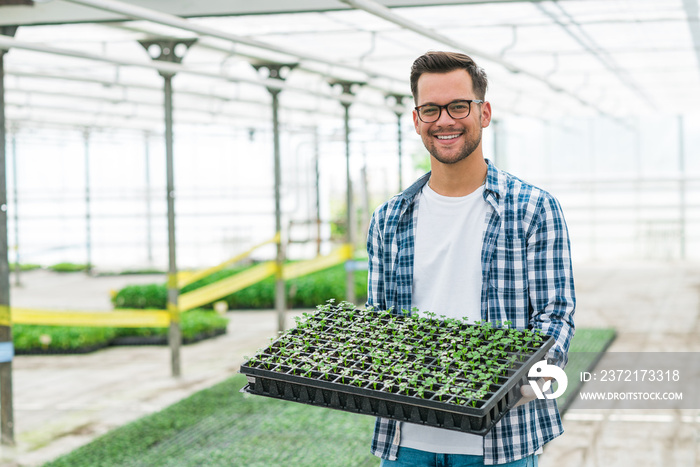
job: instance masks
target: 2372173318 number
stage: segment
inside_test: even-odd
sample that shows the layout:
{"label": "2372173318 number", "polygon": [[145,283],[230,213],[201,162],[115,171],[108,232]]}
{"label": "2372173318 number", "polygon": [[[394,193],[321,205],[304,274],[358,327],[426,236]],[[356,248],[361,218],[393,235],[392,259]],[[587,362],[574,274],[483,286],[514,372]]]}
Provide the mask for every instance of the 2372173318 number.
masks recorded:
{"label": "2372173318 number", "polygon": [[647,370],[643,369],[639,370],[600,370],[598,373],[598,381],[609,382],[642,382],[646,381],[653,382],[658,381],[676,382],[680,380],[680,370]]}

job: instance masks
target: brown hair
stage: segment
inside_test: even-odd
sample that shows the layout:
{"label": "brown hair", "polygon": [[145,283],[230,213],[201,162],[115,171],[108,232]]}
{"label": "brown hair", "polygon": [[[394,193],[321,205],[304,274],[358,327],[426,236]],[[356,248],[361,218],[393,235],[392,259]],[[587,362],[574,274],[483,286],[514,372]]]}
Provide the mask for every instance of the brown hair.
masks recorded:
{"label": "brown hair", "polygon": [[426,53],[415,60],[411,68],[410,80],[411,92],[417,105],[417,87],[420,76],[424,73],[447,73],[456,70],[463,69],[467,71],[471,77],[473,85],[473,89],[478,99],[484,99],[488,83],[487,77],[485,71],[475,63],[472,58],[462,53],[450,52],[433,51]]}

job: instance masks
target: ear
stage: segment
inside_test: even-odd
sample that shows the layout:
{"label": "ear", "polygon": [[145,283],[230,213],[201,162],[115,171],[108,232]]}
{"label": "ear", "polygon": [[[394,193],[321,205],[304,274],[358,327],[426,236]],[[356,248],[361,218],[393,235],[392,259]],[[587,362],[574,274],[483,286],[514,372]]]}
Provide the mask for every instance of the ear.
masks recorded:
{"label": "ear", "polygon": [[413,110],[412,113],[413,120],[416,133],[420,135],[420,131],[419,126],[421,122],[420,121],[418,117],[417,112],[416,110]]}
{"label": "ear", "polygon": [[486,101],[481,106],[481,127],[484,128],[488,127],[490,123],[492,114],[491,113],[491,107],[490,102]]}

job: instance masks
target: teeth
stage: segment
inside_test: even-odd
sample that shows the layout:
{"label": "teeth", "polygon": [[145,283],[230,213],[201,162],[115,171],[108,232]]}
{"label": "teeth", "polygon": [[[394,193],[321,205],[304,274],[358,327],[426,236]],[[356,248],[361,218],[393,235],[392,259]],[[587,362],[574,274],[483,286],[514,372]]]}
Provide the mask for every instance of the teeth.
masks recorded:
{"label": "teeth", "polygon": [[447,140],[456,138],[460,135],[452,135],[444,136],[438,135],[437,138],[443,140]]}

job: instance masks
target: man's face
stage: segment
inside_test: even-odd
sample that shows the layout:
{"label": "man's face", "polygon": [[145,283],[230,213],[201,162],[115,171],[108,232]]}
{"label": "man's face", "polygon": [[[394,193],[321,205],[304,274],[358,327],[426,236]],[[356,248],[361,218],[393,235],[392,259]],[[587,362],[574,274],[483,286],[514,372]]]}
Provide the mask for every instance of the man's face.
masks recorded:
{"label": "man's face", "polygon": [[[489,126],[491,114],[490,104],[486,102],[482,104],[471,103],[471,111],[468,117],[463,119],[454,119],[447,113],[446,109],[442,109],[440,117],[435,123],[424,123],[418,117],[417,112],[413,110],[413,118],[416,131],[421,137],[425,146],[431,155],[438,161],[444,164],[453,164],[465,159],[476,151],[481,154],[481,140],[482,128]],[[445,105],[453,101],[463,99],[478,99],[473,90],[471,77],[466,70],[455,70],[447,73],[425,73],[420,76],[417,87],[417,105],[432,104]]]}

